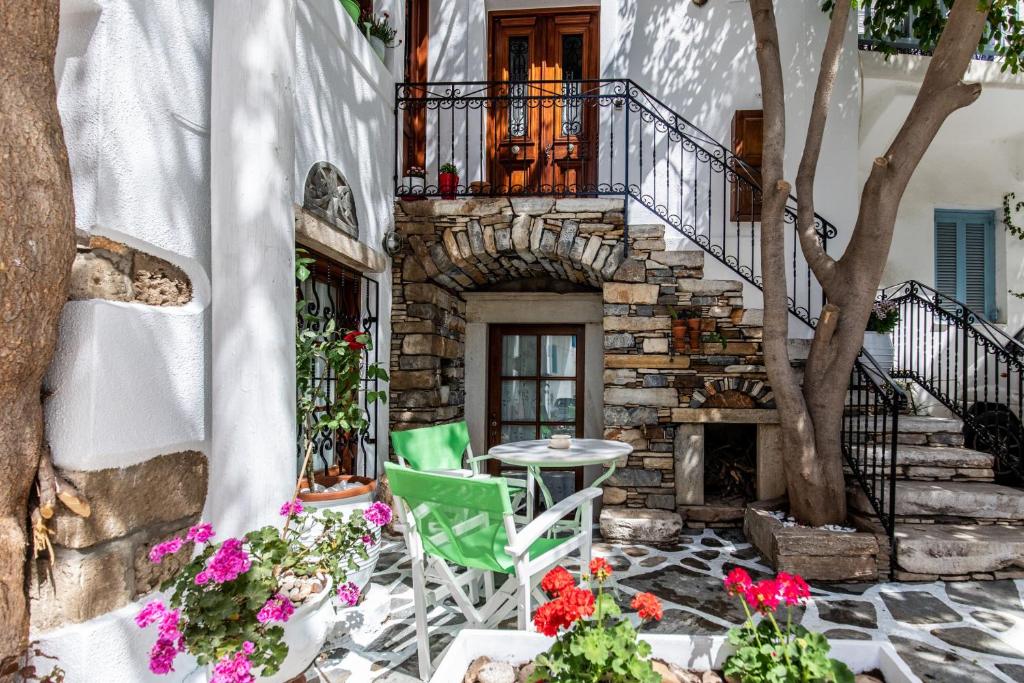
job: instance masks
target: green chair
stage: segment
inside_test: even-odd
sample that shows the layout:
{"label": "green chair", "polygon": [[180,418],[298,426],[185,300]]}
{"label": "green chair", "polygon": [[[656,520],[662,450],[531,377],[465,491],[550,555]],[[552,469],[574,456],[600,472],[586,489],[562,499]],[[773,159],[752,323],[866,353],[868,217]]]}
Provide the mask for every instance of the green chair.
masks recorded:
{"label": "green chair", "polygon": [[[431,426],[408,430],[391,432],[391,442],[400,464],[418,471],[430,471],[470,476],[482,474],[481,464],[490,459],[489,455],[473,456],[467,422],[461,421],[452,423]],[[525,481],[513,478],[508,480],[509,487],[517,489],[513,502],[515,511],[519,512],[525,505]],[[468,468],[464,469],[464,457]]]}
{"label": "green chair", "polygon": [[[428,604],[427,579],[445,586],[472,628],[492,628],[518,609],[518,627],[524,630],[530,627],[531,598],[544,572],[578,549],[583,567],[590,563],[592,537],[591,525],[585,524],[573,536],[553,537],[547,533],[566,515],[579,510],[582,519],[591,519],[593,500],[603,495],[599,488],[586,488],[559,502],[521,529],[516,527],[507,479],[501,477],[473,478],[418,471],[388,462],[385,467],[399,517],[404,525],[411,558],[420,678],[429,679],[432,667],[429,655],[427,608]],[[453,572],[452,567],[506,575],[506,581],[478,608],[462,588],[463,580]]]}

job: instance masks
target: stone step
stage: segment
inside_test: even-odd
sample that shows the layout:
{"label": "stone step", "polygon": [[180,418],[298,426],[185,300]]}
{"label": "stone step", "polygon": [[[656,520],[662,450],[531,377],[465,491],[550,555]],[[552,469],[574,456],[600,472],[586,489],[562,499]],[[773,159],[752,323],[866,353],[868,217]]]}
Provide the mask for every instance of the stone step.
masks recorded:
{"label": "stone step", "polygon": [[[1024,491],[1009,487],[986,482],[962,481],[896,481],[895,516],[905,522],[916,520],[974,520],[1024,522]],[[871,513],[870,503],[858,487],[851,487],[851,504],[857,511]],[[1019,531],[1024,535],[1024,526]]]}
{"label": "stone step", "polygon": [[896,526],[896,552],[898,567],[907,572],[937,576],[964,576],[977,573],[1024,570],[1024,528],[995,525],[950,525],[928,524],[920,525],[902,524]]}
{"label": "stone step", "polygon": [[[960,419],[939,417],[900,415],[898,419],[898,443],[907,445],[962,446],[964,441]],[[880,435],[884,423],[886,430],[891,429],[891,420],[887,420],[883,423],[882,417],[855,417],[847,417],[846,423],[847,428],[866,435],[871,435],[877,430]],[[889,433],[885,433],[885,439],[891,438]]]}
{"label": "stone step", "polygon": [[[980,451],[956,446],[926,446],[906,444],[900,444],[897,449],[897,478],[906,480],[927,481],[992,481],[994,477],[994,456]],[[888,467],[890,449],[880,450],[875,455],[878,467]]]}

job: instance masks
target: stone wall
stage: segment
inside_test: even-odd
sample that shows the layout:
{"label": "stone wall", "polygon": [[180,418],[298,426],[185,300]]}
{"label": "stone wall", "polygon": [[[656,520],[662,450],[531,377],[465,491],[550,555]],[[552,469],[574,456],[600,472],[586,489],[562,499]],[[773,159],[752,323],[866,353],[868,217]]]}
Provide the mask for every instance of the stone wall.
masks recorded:
{"label": "stone wall", "polygon": [[[464,389],[463,376],[465,305],[459,293],[517,282],[551,287],[553,282],[601,292],[604,309],[604,422],[606,438],[630,442],[635,450],[605,485],[605,506],[676,510],[674,451],[675,425],[690,421],[684,411],[703,406],[769,408],[773,405],[763,366],[760,313],[743,309],[741,282],[703,279],[703,251],[666,251],[663,226],[629,226],[629,250],[625,250],[621,199],[483,198],[479,199],[397,202],[395,209],[396,231],[406,239],[406,247],[394,260],[391,420],[395,430],[463,417]],[[681,354],[671,350],[671,307],[702,310],[702,331],[722,337]]]}
{"label": "stone wall", "polygon": [[101,236],[94,235],[81,240],[73,264],[69,287],[69,300],[100,299],[125,302],[134,302],[158,306],[181,306],[192,300],[192,286],[186,274],[178,267],[162,259]]}
{"label": "stone wall", "polygon": [[174,574],[191,556],[191,543],[157,565],[149,562],[148,553],[152,546],[181,532],[199,519],[207,495],[208,469],[206,457],[197,451],[163,455],[128,468],[91,471],[61,471],[61,475],[91,502],[91,515],[86,518],[75,515],[60,504],[50,524],[54,551],[52,560],[42,557],[33,562],[30,588],[32,629],[40,632],[71,623],[79,623],[123,606],[158,587],[160,583]]}

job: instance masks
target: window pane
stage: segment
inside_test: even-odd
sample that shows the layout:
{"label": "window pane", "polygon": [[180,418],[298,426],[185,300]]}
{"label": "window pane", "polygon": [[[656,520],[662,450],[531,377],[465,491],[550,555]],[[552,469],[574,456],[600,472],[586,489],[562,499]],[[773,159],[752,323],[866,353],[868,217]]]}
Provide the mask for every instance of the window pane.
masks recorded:
{"label": "window pane", "polygon": [[506,443],[518,441],[531,440],[536,439],[536,427],[533,425],[503,425],[501,432],[501,443]]}
{"label": "window pane", "polygon": [[574,438],[576,434],[576,424],[569,424],[549,425],[545,424],[540,427],[541,438],[549,438],[555,434],[566,434]]}
{"label": "window pane", "polygon": [[537,372],[536,363],[537,337],[532,335],[505,335],[502,341],[502,375],[511,377],[536,376]]}
{"label": "window pane", "polygon": [[561,124],[563,136],[579,135],[581,131],[580,101],[578,97],[580,90],[579,80],[582,79],[583,37],[578,35],[563,35],[562,40],[562,61],[563,93],[566,99],[562,109],[562,120]]}
{"label": "window pane", "polygon": [[534,421],[536,417],[537,395],[537,386],[535,381],[506,380],[502,382],[502,396],[501,415],[502,421]]}
{"label": "window pane", "polygon": [[576,382],[572,380],[549,380],[541,382],[542,401],[541,420],[545,422],[575,422],[576,416]]}
{"label": "window pane", "polygon": [[576,351],[577,341],[575,335],[562,335],[552,336],[546,335],[541,337],[542,375],[547,376],[576,376]]}
{"label": "window pane", "polygon": [[521,98],[526,95],[527,87],[525,83],[529,77],[529,38],[525,36],[515,36],[509,38],[508,48],[510,91],[511,99],[509,115],[509,137],[521,137],[527,134],[526,102]]}

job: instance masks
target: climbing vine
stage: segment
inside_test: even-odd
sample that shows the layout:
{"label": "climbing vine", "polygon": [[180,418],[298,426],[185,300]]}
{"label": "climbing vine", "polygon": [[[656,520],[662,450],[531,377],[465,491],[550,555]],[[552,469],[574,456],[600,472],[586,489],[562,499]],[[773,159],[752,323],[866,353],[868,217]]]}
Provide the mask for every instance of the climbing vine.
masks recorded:
{"label": "climbing vine", "polygon": [[[1013,214],[1024,209],[1024,201],[1019,201],[1014,204],[1015,192],[1009,192],[1003,196],[1003,221],[1007,232],[1024,241],[1024,228],[1013,223]],[[1017,298],[1024,299],[1024,291],[1009,290],[1009,294]]]}

